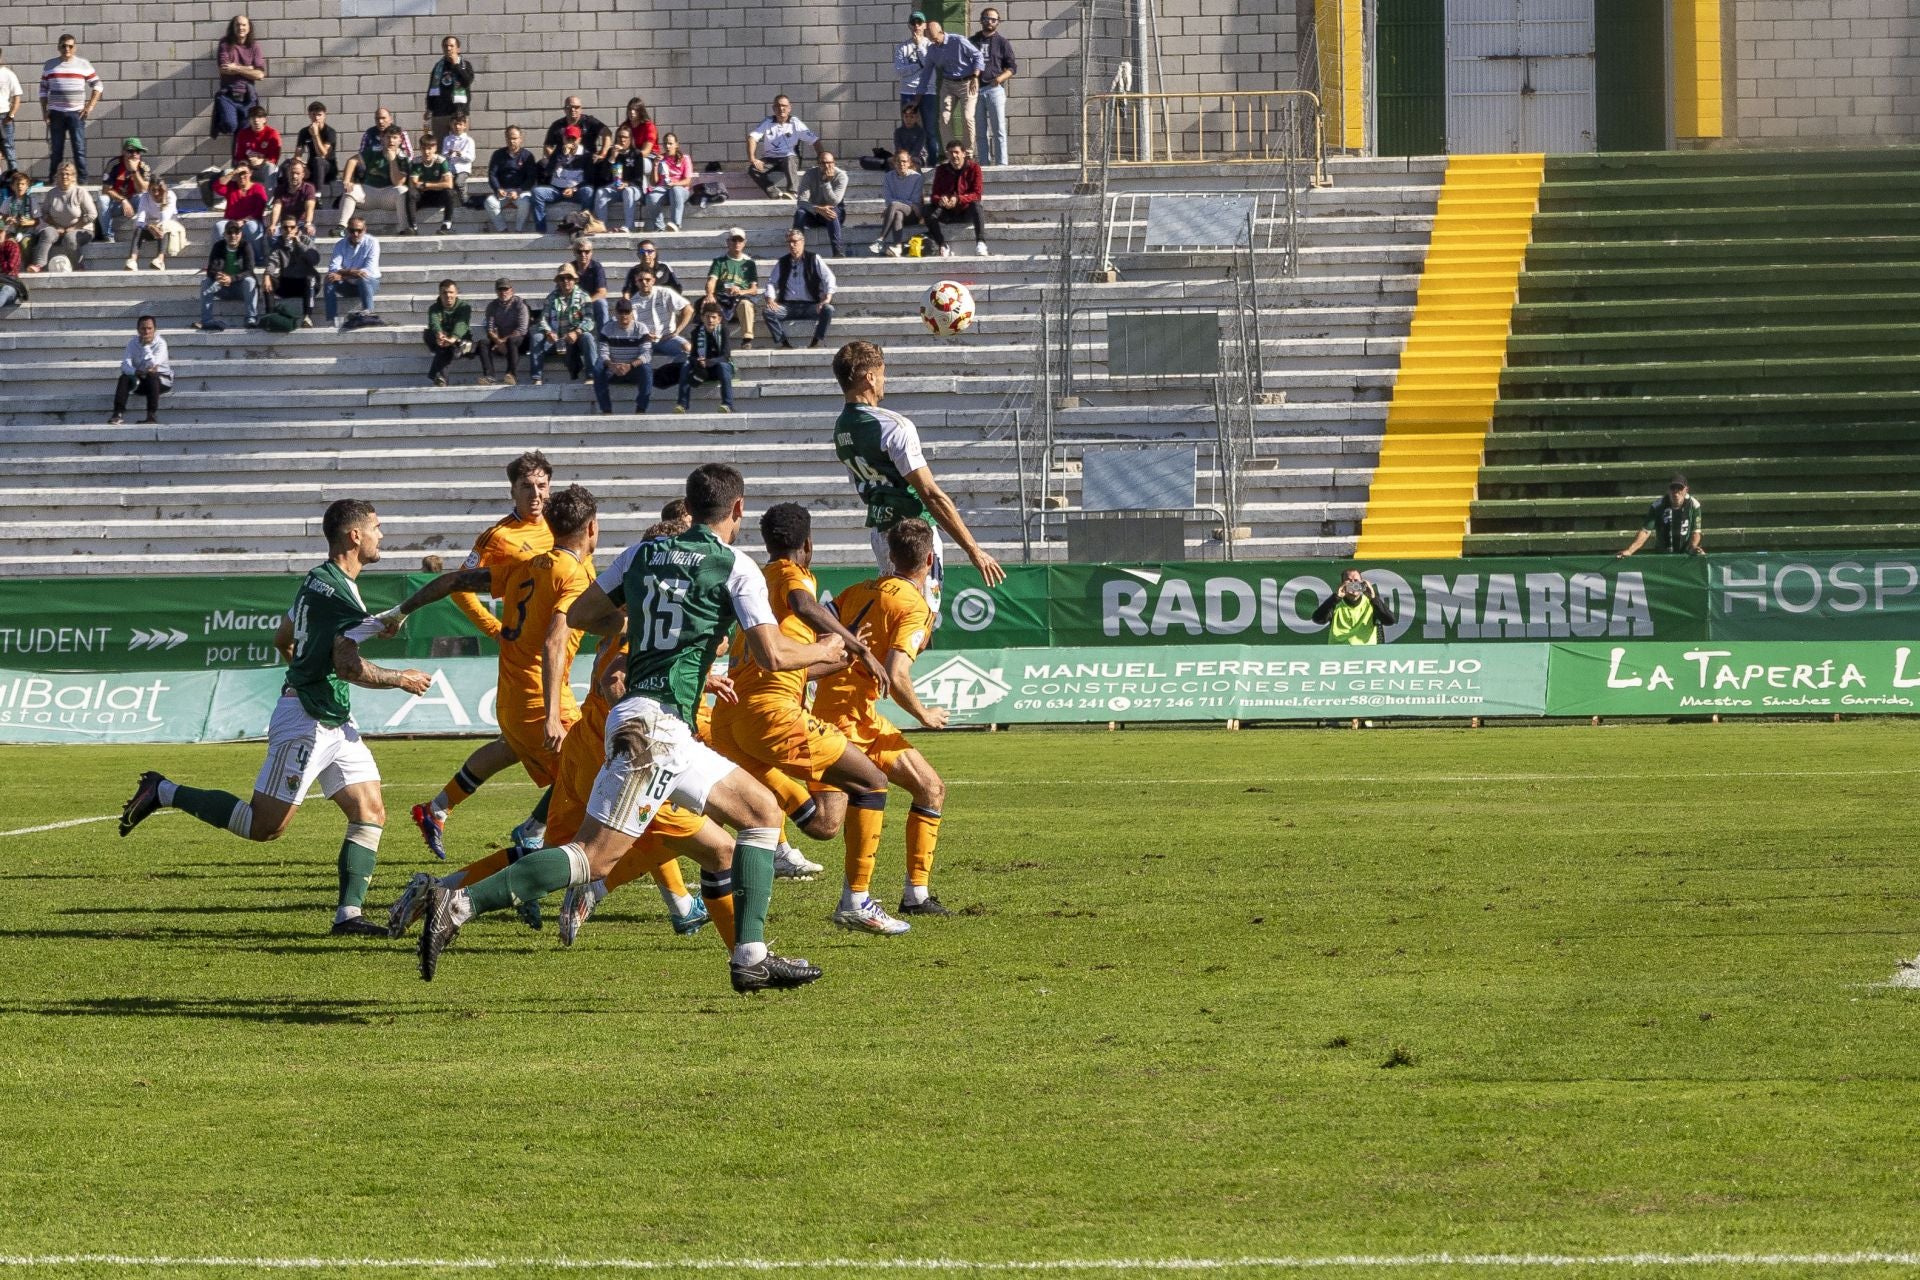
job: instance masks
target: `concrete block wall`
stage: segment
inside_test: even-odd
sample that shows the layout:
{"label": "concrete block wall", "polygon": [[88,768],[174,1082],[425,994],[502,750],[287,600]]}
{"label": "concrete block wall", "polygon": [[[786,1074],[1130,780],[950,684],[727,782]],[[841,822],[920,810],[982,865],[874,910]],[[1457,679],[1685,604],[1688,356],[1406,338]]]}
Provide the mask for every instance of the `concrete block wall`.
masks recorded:
{"label": "concrete block wall", "polygon": [[1729,0],[1730,139],[1746,145],[1823,141],[1864,143],[1920,140],[1920,7],[1912,0]]}
{"label": "concrete block wall", "polygon": [[[789,94],[799,115],[848,161],[889,140],[897,118],[891,52],[904,35],[912,0],[848,0],[779,9],[727,0],[692,6],[670,0],[576,0],[552,9],[531,0],[402,0],[377,7],[406,10],[406,16],[348,17],[375,6],[367,0],[254,0],[244,7],[183,0],[158,0],[132,10],[118,5],[19,6],[0,38],[5,58],[27,88],[18,129],[21,154],[37,174],[45,170],[46,144],[34,97],[40,68],[61,32],[72,32],[104,80],[106,96],[89,132],[95,175],[123,136],[136,132],[175,176],[228,156],[231,141],[208,139],[217,43],[234,11],[251,15],[271,63],[263,90],[275,125],[288,135],[305,124],[305,103],[324,99],[343,138],[370,125],[376,105],[388,105],[404,126],[419,128],[426,81],[444,34],[457,34],[477,68],[475,128],[483,161],[508,123],[520,123],[535,146],[568,93],[579,92],[591,113],[612,124],[622,117],[628,97],[643,96],[663,130],[674,130],[699,164],[719,158],[732,170],[744,165],[744,136],[777,91]],[[1293,0],[1162,0],[1162,56],[1167,90],[1286,88],[1294,84]],[[1010,136],[1016,161],[1071,159],[1078,127],[1079,0],[1009,0],[998,5],[1022,66],[1010,92]]]}

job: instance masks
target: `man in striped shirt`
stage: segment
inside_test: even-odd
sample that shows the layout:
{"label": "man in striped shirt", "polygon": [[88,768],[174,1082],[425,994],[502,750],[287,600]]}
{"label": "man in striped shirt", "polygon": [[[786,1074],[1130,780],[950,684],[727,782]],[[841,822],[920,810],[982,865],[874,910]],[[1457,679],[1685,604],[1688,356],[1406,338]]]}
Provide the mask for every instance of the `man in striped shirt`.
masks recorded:
{"label": "man in striped shirt", "polygon": [[102,84],[91,64],[78,56],[76,37],[63,33],[58,40],[58,56],[45,62],[40,82],[39,95],[48,134],[50,153],[48,180],[50,184],[66,156],[66,146],[70,139],[79,183],[84,186],[89,179],[85,145],[86,123],[102,95]]}

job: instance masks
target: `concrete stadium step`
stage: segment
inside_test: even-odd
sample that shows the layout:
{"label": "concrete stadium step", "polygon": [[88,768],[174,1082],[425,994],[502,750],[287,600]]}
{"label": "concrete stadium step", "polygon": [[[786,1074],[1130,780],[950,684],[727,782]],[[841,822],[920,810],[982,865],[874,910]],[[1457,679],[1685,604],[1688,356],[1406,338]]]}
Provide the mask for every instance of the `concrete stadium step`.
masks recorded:
{"label": "concrete stadium step", "polygon": [[[1920,537],[1920,523],[1850,523],[1786,525],[1766,522],[1751,527],[1715,527],[1712,536],[1715,552],[1746,551],[1777,552],[1783,547],[1839,550],[1910,549]],[[1564,532],[1530,531],[1523,533],[1467,534],[1464,543],[1465,555],[1506,556],[1603,555],[1623,547],[1638,526],[1638,516],[1623,517],[1612,532]]]}

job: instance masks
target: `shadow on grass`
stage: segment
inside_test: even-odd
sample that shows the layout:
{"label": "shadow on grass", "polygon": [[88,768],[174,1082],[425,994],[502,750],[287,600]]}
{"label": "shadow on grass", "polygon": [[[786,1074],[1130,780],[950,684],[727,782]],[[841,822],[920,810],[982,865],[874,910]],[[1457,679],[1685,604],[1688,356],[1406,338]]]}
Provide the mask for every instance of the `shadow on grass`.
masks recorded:
{"label": "shadow on grass", "polygon": [[156,997],[124,996],[60,1000],[43,1002],[0,1003],[0,1014],[23,1014],[48,1017],[123,1017],[190,1018],[277,1024],[370,1024],[387,1021],[397,1016],[445,1010],[401,1007],[369,1001],[317,999],[251,1000],[216,997]]}
{"label": "shadow on grass", "polygon": [[299,913],[315,914],[332,911],[332,906],[317,899],[303,903],[282,903],[249,905],[207,904],[92,907],[70,907],[58,909],[52,913],[59,916],[174,915],[203,915]]}

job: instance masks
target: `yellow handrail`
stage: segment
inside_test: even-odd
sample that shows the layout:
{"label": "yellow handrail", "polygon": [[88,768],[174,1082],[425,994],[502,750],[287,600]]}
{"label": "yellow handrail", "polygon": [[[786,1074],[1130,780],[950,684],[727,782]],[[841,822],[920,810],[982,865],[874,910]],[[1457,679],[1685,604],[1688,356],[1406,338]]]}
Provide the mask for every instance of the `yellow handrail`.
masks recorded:
{"label": "yellow handrail", "polygon": [[[1309,163],[1314,186],[1325,185],[1322,106],[1317,95],[1308,90],[1264,90],[1260,91],[1107,93],[1088,96],[1082,107],[1082,181],[1102,162],[1112,166],[1208,164]],[[1130,135],[1144,113],[1147,123],[1144,147]],[[1220,150],[1208,155],[1208,128],[1215,129]]]}

